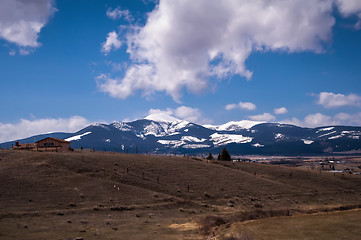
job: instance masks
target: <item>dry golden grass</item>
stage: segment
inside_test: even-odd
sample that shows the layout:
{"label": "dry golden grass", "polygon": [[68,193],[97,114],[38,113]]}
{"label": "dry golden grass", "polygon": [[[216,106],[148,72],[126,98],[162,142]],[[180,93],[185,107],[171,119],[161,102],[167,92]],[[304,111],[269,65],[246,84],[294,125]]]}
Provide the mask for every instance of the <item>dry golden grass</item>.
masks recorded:
{"label": "dry golden grass", "polygon": [[234,224],[227,229],[222,229],[219,238],[220,240],[239,239],[244,239],[240,236],[246,236],[251,240],[316,240],[356,240],[360,239],[361,233],[361,210],[352,210],[350,211],[338,212],[318,214],[298,216],[288,217],[280,217],[257,220]]}
{"label": "dry golden grass", "polygon": [[[79,236],[88,239],[202,239],[222,226],[243,220],[335,210],[341,207],[345,209],[359,207],[361,203],[361,176],[343,176],[284,167],[247,163],[238,163],[196,160],[192,158],[104,153],[47,153],[0,151],[0,239],[71,239]],[[213,218],[209,216],[223,219],[226,224],[204,220]],[[209,223],[207,230],[203,227]]]}

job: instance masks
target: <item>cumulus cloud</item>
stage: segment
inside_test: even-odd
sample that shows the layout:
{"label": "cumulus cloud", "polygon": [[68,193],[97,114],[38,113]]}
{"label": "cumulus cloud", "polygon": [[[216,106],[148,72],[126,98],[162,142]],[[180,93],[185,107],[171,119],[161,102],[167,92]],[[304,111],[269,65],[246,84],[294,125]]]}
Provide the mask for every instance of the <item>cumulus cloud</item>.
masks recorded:
{"label": "cumulus cloud", "polygon": [[335,115],[331,116],[325,115],[320,113],[310,114],[308,115],[302,120],[295,118],[288,120],[281,121],[282,123],[298,125],[298,126],[311,127],[315,127],[326,126],[335,125],[356,126],[361,126],[361,112],[356,113],[352,114],[346,113],[339,113]]}
{"label": "cumulus cloud", "polygon": [[256,105],[250,102],[240,102],[237,104],[229,104],[225,106],[226,111],[227,110],[230,110],[238,108],[248,110],[254,110],[256,109]]}
{"label": "cumulus cloud", "polygon": [[102,50],[106,56],[112,49],[119,49],[121,47],[122,43],[118,38],[118,34],[114,31],[113,31],[109,33],[108,34],[105,42],[102,43]]}
{"label": "cumulus cloud", "polygon": [[236,104],[229,104],[225,106],[225,109],[228,110],[232,110],[237,108],[239,106]]}
{"label": "cumulus cloud", "polygon": [[56,11],[53,0],[2,0],[0,10],[0,38],[17,45],[21,47],[29,47],[34,48],[39,47],[38,36],[41,30],[47,23],[51,15]]}
{"label": "cumulus cloud", "polygon": [[174,112],[175,116],[188,121],[193,122],[198,122],[202,120],[202,115],[199,109],[195,108],[185,107],[187,106],[181,106],[181,107],[176,108]]}
{"label": "cumulus cloud", "polygon": [[110,19],[115,20],[123,18],[128,21],[131,21],[132,19],[132,17],[129,11],[130,10],[121,10],[121,8],[119,7],[115,8],[114,9],[108,8],[106,14]]}
{"label": "cumulus cloud", "polygon": [[346,106],[361,106],[361,96],[354,94],[345,95],[341,94],[337,94],[330,92],[322,92],[318,95],[318,99],[319,98],[317,103],[321,105],[326,108],[330,108]]}
{"label": "cumulus cloud", "polygon": [[[110,78],[111,85],[118,90],[112,90],[112,96],[127,97],[136,91],[144,91],[146,95],[156,91],[163,91],[178,101],[182,95],[182,91],[186,89],[191,92],[198,92],[207,88],[209,81],[237,75],[250,79],[253,73],[248,70],[245,63],[250,54],[254,51],[282,51],[291,53],[304,51],[323,52],[322,45],[330,40],[335,19],[332,15],[334,6],[344,7],[343,12],[358,13],[342,5],[344,1],[328,0],[226,0],[222,1],[214,0],[185,0],[179,1],[161,0],[154,10],[149,14],[145,25],[131,28],[127,35],[128,52],[132,61],[125,74],[118,79]],[[357,0],[356,5],[360,6],[361,2]]]}
{"label": "cumulus cloud", "polygon": [[332,117],[319,113],[315,113],[317,114],[311,114],[305,117],[304,122],[305,125],[308,126],[314,127],[318,126],[327,125],[336,125],[339,123],[332,119]]}
{"label": "cumulus cloud", "polygon": [[346,17],[354,14],[358,14],[361,13],[361,5],[359,0],[336,0],[336,3],[338,6],[339,11]]}
{"label": "cumulus cloud", "polygon": [[274,114],[280,115],[281,114],[285,114],[289,111],[284,107],[280,107],[282,108],[278,108],[274,109]]}
{"label": "cumulus cloud", "polygon": [[339,113],[332,117],[336,120],[337,121],[338,121],[340,125],[348,125],[357,126],[361,126],[361,112],[357,112],[357,113],[350,114],[348,113]]}
{"label": "cumulus cloud", "polygon": [[42,134],[50,132],[73,132],[77,131],[86,126],[89,125],[89,121],[83,117],[79,116],[74,116],[69,118],[59,118],[57,119],[49,118],[30,120],[26,119],[22,119],[17,123],[13,124],[9,123],[0,123],[0,142],[4,142],[19,139],[28,137],[33,135]]}
{"label": "cumulus cloud", "polygon": [[360,29],[361,27],[361,4],[359,0],[336,0],[336,3],[340,12],[343,16],[348,17],[352,15],[357,15],[358,19],[359,19],[355,26],[356,29]]}
{"label": "cumulus cloud", "polygon": [[294,118],[281,121],[281,123],[295,125],[303,127],[316,127],[332,125],[339,125],[339,122],[334,120],[332,117],[320,113],[316,113],[314,114],[310,114],[306,116],[303,120],[297,119],[299,118]]}
{"label": "cumulus cloud", "polygon": [[148,113],[148,115],[155,115],[164,116],[169,118],[172,119],[172,115],[173,116],[179,119],[201,124],[209,123],[213,122],[208,119],[204,118],[201,112],[198,108],[193,108],[185,106],[181,106],[175,109],[171,108],[164,109],[166,110],[154,109],[150,109]]}
{"label": "cumulus cloud", "polygon": [[[96,77],[97,83],[97,85],[100,91],[108,93],[111,97],[119,98],[124,99],[128,97],[128,96],[132,94],[132,90],[130,87],[126,86],[119,86],[118,83],[119,79],[115,78],[112,78],[108,75],[104,74],[100,74],[100,75]],[[149,91],[153,91],[150,88]],[[138,80],[141,82],[141,79]]]}
{"label": "cumulus cloud", "polygon": [[273,114],[268,113],[264,113],[259,115],[248,116],[249,119],[256,121],[262,121],[271,122],[276,120],[275,116],[271,115]]}

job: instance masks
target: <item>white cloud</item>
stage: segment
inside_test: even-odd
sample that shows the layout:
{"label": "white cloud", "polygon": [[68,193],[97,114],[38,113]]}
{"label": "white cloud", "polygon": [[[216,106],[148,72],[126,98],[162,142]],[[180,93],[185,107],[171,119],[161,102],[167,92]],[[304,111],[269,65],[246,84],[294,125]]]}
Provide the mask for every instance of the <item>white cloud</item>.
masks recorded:
{"label": "white cloud", "polygon": [[280,107],[282,108],[278,108],[274,109],[274,114],[280,115],[281,114],[285,114],[289,111],[284,107]]}
{"label": "white cloud", "polygon": [[248,116],[249,119],[256,121],[262,121],[271,122],[276,120],[275,116],[271,115],[273,114],[268,113],[264,113],[259,115]]}
{"label": "white cloud", "polygon": [[230,110],[238,108],[248,110],[254,110],[256,109],[256,105],[250,102],[240,102],[237,104],[229,104],[225,106],[226,111],[227,110]]}
{"label": "white cloud", "polygon": [[148,111],[148,115],[157,114],[162,114],[173,115],[174,112],[173,109],[169,108],[165,109],[167,110],[155,109],[151,109]]}
{"label": "white cloud", "polygon": [[193,108],[185,106],[181,106],[175,109],[169,108],[165,110],[155,109],[151,109],[149,110],[148,115],[155,115],[153,114],[159,115],[168,116],[166,115],[173,116],[179,119],[184,120],[195,123],[203,124],[212,122],[211,120],[204,118],[201,112],[198,108]]}
{"label": "white cloud", "polygon": [[175,109],[174,113],[176,117],[186,120],[190,122],[198,122],[202,120],[202,115],[199,109],[195,108],[185,107],[187,106],[182,106]]}
{"label": "white cloud", "polygon": [[119,49],[121,47],[122,43],[118,38],[118,34],[114,31],[110,32],[109,32],[105,42],[102,43],[102,50],[106,56],[112,49]]}
{"label": "white cloud", "polygon": [[19,50],[19,54],[24,56],[27,55],[28,55],[32,52],[28,49],[20,48]]}
{"label": "white cloud", "polygon": [[9,52],[10,57],[11,56],[15,56],[16,55],[16,51],[13,49],[12,48]]}
{"label": "white cloud", "polygon": [[284,120],[280,122],[288,124],[293,124],[298,126],[309,127],[316,127],[334,125],[356,126],[361,126],[361,112],[357,112],[359,113],[350,114],[346,113],[339,113],[333,116],[330,116],[319,113],[311,114],[307,115],[303,120],[300,120],[296,118],[294,118],[290,120]]}
{"label": "white cloud", "polygon": [[337,121],[342,125],[348,125],[357,126],[361,126],[361,112],[357,112],[359,113],[350,114],[346,113],[340,113],[336,114],[333,118]]}
{"label": "white cloud", "polygon": [[319,98],[317,103],[321,105],[326,108],[340,107],[345,106],[361,106],[361,97],[355,94],[344,95],[342,94],[337,94],[330,92],[321,92],[318,96]]}
{"label": "white cloud", "polygon": [[333,120],[332,117],[320,113],[316,113],[314,114],[310,114],[306,116],[303,120],[301,120],[297,118],[288,119],[281,121],[280,122],[284,124],[290,124],[303,127],[316,127],[332,125],[339,125],[339,122]]}
{"label": "white cloud", "polygon": [[361,12],[361,4],[359,0],[336,0],[336,3],[338,6],[339,11],[345,16],[349,16],[353,14],[357,14]]}
{"label": "white cloud", "polygon": [[280,121],[280,123],[285,124],[289,124],[293,125],[300,126],[304,127],[305,126],[303,122],[297,118],[295,117],[291,118],[293,119],[287,119]]}
{"label": "white cloud", "polygon": [[39,47],[38,36],[41,30],[47,23],[49,18],[56,10],[54,7],[54,0],[2,0],[0,10],[0,38],[2,38],[9,42],[14,43],[21,47],[29,47],[34,48]]}
{"label": "white cloud", "polygon": [[237,108],[239,106],[236,104],[229,104],[225,106],[225,109],[228,110],[232,110]]}
{"label": "white cloud", "polygon": [[[253,51],[282,51],[291,53],[304,51],[323,52],[322,44],[330,40],[335,19],[332,15],[335,6],[342,8],[341,1],[331,0],[226,0],[185,0],[179,1],[161,0],[154,10],[150,13],[144,26],[131,28],[127,35],[128,49],[132,63],[127,70],[125,76],[119,79],[110,78],[111,85],[119,90],[112,91],[111,95],[125,98],[138,90],[145,91],[144,96],[157,91],[162,91],[172,96],[177,101],[181,98],[183,89],[193,92],[198,92],[206,89],[210,80],[215,78],[222,79],[228,76],[239,75],[248,79],[252,78],[252,72],[246,68],[245,61]],[[360,0],[355,5],[360,6]],[[348,10],[342,10],[345,14]],[[352,13],[356,11],[349,10]]]}
{"label": "white cloud", "polygon": [[305,117],[304,122],[305,125],[308,126],[314,127],[319,126],[333,125],[337,125],[339,123],[332,119],[332,117],[319,113],[315,113],[317,114],[311,114]]}
{"label": "white cloud", "polygon": [[[125,99],[126,98],[133,93],[129,86],[120,86],[116,83],[118,83],[118,79],[114,79],[105,74],[100,74],[97,78],[96,76],[97,81],[97,85],[99,89],[100,90],[107,93],[111,96],[117,98]],[[138,80],[141,81],[141,79]]]}
{"label": "white cloud", "polygon": [[354,15],[356,15],[358,18],[359,19],[355,26],[356,29],[360,29],[361,27],[361,1],[357,0],[336,0],[336,3],[340,12],[343,16],[348,17]]}
{"label": "white cloud", "polygon": [[126,19],[127,21],[131,21],[132,19],[132,17],[129,11],[130,10],[121,10],[121,8],[119,7],[113,9],[109,8],[108,7],[106,14],[110,19],[115,20],[122,18]]}
{"label": "white cloud", "polygon": [[89,125],[89,121],[83,117],[79,116],[74,116],[69,118],[60,118],[56,119],[50,118],[38,119],[32,120],[22,119],[17,123],[13,124],[9,123],[0,123],[0,142],[4,142],[24,138],[29,137],[33,135],[42,134],[50,132],[73,132],[77,131],[86,126]]}

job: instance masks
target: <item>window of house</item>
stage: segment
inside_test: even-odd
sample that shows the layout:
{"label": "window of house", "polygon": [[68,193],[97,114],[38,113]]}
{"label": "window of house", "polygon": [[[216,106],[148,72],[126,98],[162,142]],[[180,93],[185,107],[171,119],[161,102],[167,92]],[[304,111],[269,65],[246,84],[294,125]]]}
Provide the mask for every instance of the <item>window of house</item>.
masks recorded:
{"label": "window of house", "polygon": [[44,147],[50,147],[54,146],[54,143],[52,142],[50,143],[44,143]]}

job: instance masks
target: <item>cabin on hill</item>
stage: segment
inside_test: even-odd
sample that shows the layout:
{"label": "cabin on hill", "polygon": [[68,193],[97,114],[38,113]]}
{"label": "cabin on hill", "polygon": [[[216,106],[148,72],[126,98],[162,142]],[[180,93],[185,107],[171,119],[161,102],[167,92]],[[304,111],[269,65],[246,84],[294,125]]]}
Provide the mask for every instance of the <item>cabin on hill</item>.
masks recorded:
{"label": "cabin on hill", "polygon": [[48,137],[39,141],[35,142],[37,151],[56,151],[65,152],[70,150],[70,142],[62,139]]}
{"label": "cabin on hill", "polygon": [[15,142],[15,144],[12,148],[12,150],[18,150],[39,151],[48,151],[65,152],[70,151],[70,142],[62,139],[48,137],[46,138],[41,140],[34,143],[24,143],[20,144],[19,142]]}

